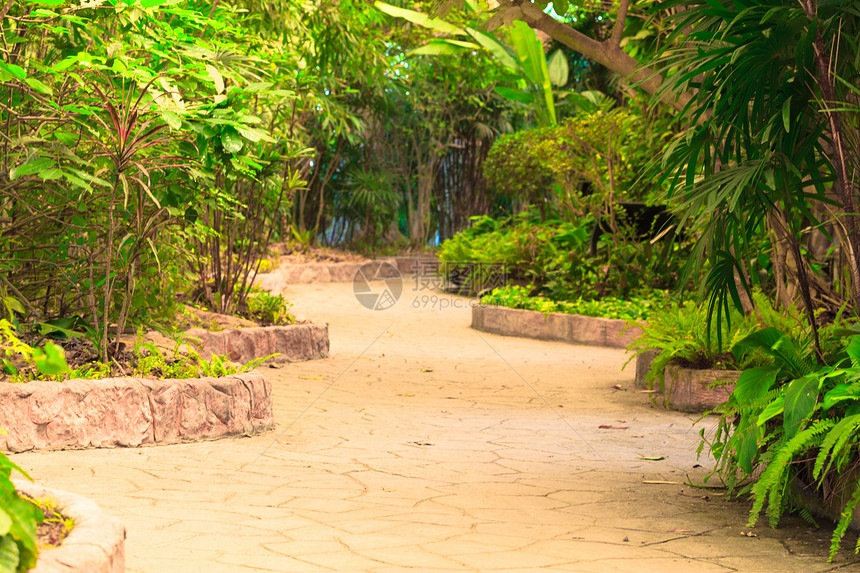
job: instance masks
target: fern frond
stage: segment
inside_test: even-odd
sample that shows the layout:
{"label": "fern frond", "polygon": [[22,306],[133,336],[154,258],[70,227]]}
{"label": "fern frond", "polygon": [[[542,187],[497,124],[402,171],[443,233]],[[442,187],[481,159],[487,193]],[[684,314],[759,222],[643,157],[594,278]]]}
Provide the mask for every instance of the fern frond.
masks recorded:
{"label": "fern frond", "polygon": [[811,514],[807,508],[801,507],[798,512],[801,517],[808,523],[818,529],[819,525],[812,514]]}
{"label": "fern frond", "polygon": [[[846,531],[851,522],[858,503],[860,503],[860,480],[858,480],[853,492],[851,498],[843,509],[841,513],[840,519],[834,532],[831,540],[830,553],[828,558],[828,562],[832,561],[838,551]],[[860,539],[854,549],[856,554],[860,546]]]}
{"label": "fern frond", "polygon": [[818,479],[832,467],[834,460],[843,449],[850,438],[855,435],[858,427],[860,427],[860,414],[844,418],[832,428],[823,441],[815,462],[813,469],[813,477]]}
{"label": "fern frond", "polygon": [[767,501],[767,514],[772,527],[776,526],[783,512],[784,494],[791,480],[787,475],[791,463],[798,453],[818,446],[820,442],[820,436],[834,425],[833,420],[819,420],[799,433],[782,445],[778,443],[772,449],[776,450],[773,458],[752,488],[754,503],[750,511],[749,527],[754,526]]}

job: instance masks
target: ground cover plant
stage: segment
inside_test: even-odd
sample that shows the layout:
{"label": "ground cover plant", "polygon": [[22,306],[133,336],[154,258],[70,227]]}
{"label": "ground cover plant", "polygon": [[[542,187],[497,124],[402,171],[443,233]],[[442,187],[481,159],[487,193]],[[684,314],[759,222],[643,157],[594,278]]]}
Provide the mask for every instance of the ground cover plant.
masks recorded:
{"label": "ground cover plant", "polygon": [[515,284],[495,289],[481,298],[482,305],[494,305],[536,311],[544,313],[562,313],[633,321],[646,320],[658,309],[671,302],[671,295],[663,291],[651,291],[640,297],[633,296],[627,299],[620,299],[613,297],[605,297],[595,300],[555,300],[540,296],[531,296],[529,289]]}

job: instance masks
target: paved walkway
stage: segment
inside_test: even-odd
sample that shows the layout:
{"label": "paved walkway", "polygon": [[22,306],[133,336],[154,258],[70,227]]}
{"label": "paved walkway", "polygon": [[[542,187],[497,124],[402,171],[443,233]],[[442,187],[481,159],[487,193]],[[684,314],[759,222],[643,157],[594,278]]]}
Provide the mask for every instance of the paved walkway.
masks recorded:
{"label": "paved walkway", "polygon": [[[132,573],[305,572],[328,571],[354,572],[539,571],[606,572],[828,571],[836,566],[850,571],[854,557],[846,553],[833,564],[824,563],[829,532],[814,532],[802,522],[788,520],[778,531],[759,526],[752,537],[744,536],[747,504],[725,501],[718,490],[696,489],[682,484],[689,479],[699,481],[708,468],[698,466],[696,418],[651,407],[646,397],[632,388],[632,368],[621,371],[626,358],[622,351],[494,336],[470,330],[468,300],[407,290],[394,309],[370,312],[356,302],[349,284],[295,286],[287,292],[299,314],[331,324],[332,352],[329,359],[264,370],[274,384],[276,430],[258,436],[176,446],[20,454],[13,458],[43,484],[92,497],[128,525],[127,566]],[[601,424],[627,429],[600,429]]]}

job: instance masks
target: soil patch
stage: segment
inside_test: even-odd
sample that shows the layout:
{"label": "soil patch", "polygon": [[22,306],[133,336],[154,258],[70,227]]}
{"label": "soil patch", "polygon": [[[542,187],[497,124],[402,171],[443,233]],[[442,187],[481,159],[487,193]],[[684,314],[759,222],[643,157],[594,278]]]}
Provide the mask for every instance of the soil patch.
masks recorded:
{"label": "soil patch", "polygon": [[38,524],[36,531],[38,543],[40,547],[59,547],[63,541],[69,534],[73,525],[71,521],[56,510],[53,502],[48,502],[34,498],[24,492],[17,491],[21,497],[37,507],[41,510],[44,516],[44,521]]}

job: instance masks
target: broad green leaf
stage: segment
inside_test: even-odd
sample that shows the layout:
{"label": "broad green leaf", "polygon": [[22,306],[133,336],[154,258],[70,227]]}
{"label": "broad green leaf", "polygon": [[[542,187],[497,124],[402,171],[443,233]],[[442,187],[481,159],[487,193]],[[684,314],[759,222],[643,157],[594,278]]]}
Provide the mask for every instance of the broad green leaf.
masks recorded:
{"label": "broad green leaf", "polygon": [[160,6],[165,4],[170,0],[141,0],[140,5],[145,8]]}
{"label": "broad green leaf", "polygon": [[55,180],[60,178],[63,176],[63,172],[60,169],[55,168],[51,169],[47,169],[38,173],[39,177],[45,180]]}
{"label": "broad green leaf", "polygon": [[44,170],[55,167],[55,163],[53,160],[41,157],[37,157],[32,160],[24,164],[16,167],[16,175],[17,177],[38,173]]}
{"label": "broad green leaf", "polygon": [[438,18],[432,18],[423,13],[397,7],[378,1],[373,4],[381,11],[392,16],[403,19],[423,27],[447,34],[464,35],[467,33],[462,29]]}
{"label": "broad green leaf", "polygon": [[2,300],[8,311],[12,312],[16,312],[22,315],[26,314],[25,308],[21,302],[17,299],[11,296],[5,296]]}
{"label": "broad green leaf", "polygon": [[221,133],[221,138],[222,146],[227,153],[234,154],[239,153],[242,149],[244,145],[244,140],[233,127],[226,127]]}
{"label": "broad green leaf", "polygon": [[782,107],[782,119],[783,123],[786,133],[790,132],[791,118],[791,97],[787,98]]}
{"label": "broad green leaf", "polygon": [[756,423],[759,427],[763,425],[769,420],[782,413],[784,409],[785,397],[783,396],[779,396],[767,406],[764,409],[760,414]]}
{"label": "broad green leaf", "polygon": [[742,406],[746,406],[756,402],[768,392],[775,382],[779,368],[765,366],[746,369],[742,372],[737,382],[734,390],[732,394],[732,399]]}
{"label": "broad green leaf", "polygon": [[758,451],[758,447],[759,427],[755,424],[750,423],[733,437],[733,441],[737,444],[737,458],[738,464],[747,474],[751,474],[753,470],[752,463]]}
{"label": "broad green leaf", "polygon": [[448,42],[443,40],[439,41],[434,41],[418,48],[409,51],[406,55],[409,57],[420,55],[428,55],[432,56],[447,55],[462,55],[471,51],[471,50]]}
{"label": "broad green leaf", "polygon": [[275,141],[267,132],[261,129],[239,125],[234,126],[240,136],[252,142],[255,142],[263,140],[271,143]]}
{"label": "broad green leaf", "polygon": [[538,38],[534,30],[523,21],[515,21],[510,30],[511,37],[514,43],[515,50],[520,61],[526,78],[536,85],[543,97],[539,98],[540,104],[539,109],[545,111],[546,117],[542,120],[549,125],[557,124],[552,88],[542,42]]}
{"label": "broad green leaf", "polygon": [[534,102],[534,95],[528,92],[505,87],[496,87],[495,90],[501,96],[511,100],[527,104],[530,104]]}
{"label": "broad green leaf", "polygon": [[548,71],[550,80],[553,85],[561,87],[567,84],[569,75],[569,68],[567,58],[562,50],[558,48],[550,57],[548,61]]}
{"label": "broad green leaf", "polygon": [[34,78],[26,78],[24,81],[32,88],[38,92],[42,93],[46,95],[52,95],[53,93],[52,89],[48,86],[39,80]]}
{"label": "broad green leaf", "polygon": [[788,386],[785,393],[783,424],[785,433],[788,438],[793,437],[802,427],[804,423],[814,411],[819,391],[819,380],[817,376],[810,375],[792,381]]}
{"label": "broad green leaf", "polygon": [[36,368],[41,372],[45,374],[56,374],[67,371],[69,368],[66,361],[63,348],[52,342],[48,341],[39,353],[34,354],[33,358]]}
{"label": "broad green leaf", "polygon": [[25,0],[29,3],[34,4],[39,4],[52,5],[56,6],[63,5],[67,0]]}
{"label": "broad green leaf", "polygon": [[510,70],[518,73],[522,73],[521,67],[517,59],[512,53],[509,47],[500,42],[492,35],[476,30],[470,28],[466,28],[466,32],[477,42],[486,49],[504,66]]}
{"label": "broad green leaf", "polygon": [[21,79],[26,79],[26,73],[24,69],[19,66],[14,64],[10,64],[0,61],[0,69],[7,72],[16,78]]}
{"label": "broad green leaf", "polygon": [[80,60],[75,56],[71,56],[66,58],[65,58],[54,65],[51,69],[55,71],[63,71],[74,65]]}
{"label": "broad green leaf", "polygon": [[775,328],[769,327],[752,334],[739,341],[731,350],[737,355],[742,354],[745,350],[759,348],[778,359],[777,363],[789,371],[794,377],[800,377],[810,372],[810,366],[797,351],[791,339]]}

